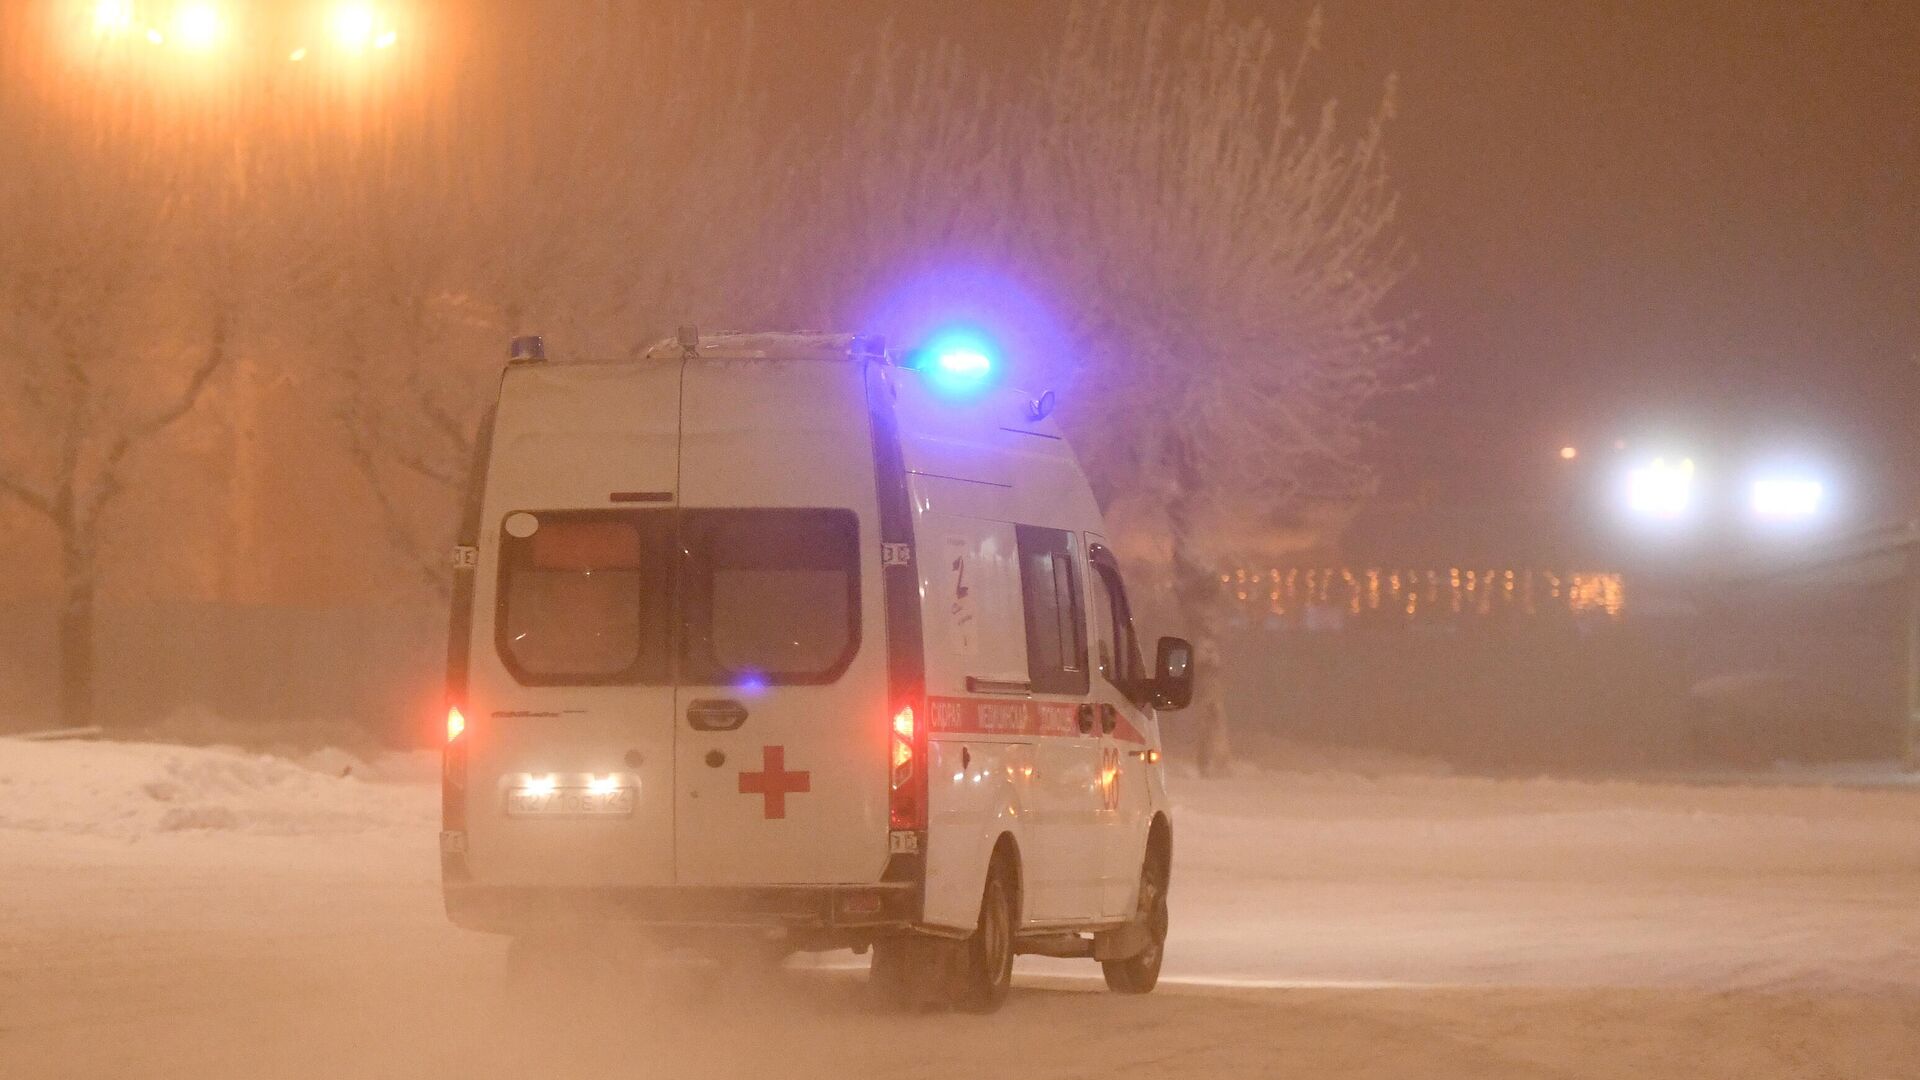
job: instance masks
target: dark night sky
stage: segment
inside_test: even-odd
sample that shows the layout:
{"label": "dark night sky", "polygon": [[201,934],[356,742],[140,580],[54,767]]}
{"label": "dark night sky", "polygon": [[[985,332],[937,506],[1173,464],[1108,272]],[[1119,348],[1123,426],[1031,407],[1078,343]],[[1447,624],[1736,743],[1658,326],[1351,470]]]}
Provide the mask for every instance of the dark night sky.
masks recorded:
{"label": "dark night sky", "polygon": [[1402,73],[1404,107],[1396,137],[1409,231],[1423,262],[1408,291],[1432,338],[1433,393],[1403,406],[1402,452],[1430,444],[1461,476],[1498,483],[1503,456],[1628,439],[1683,438],[1706,457],[1799,443],[1828,448],[1888,482],[1915,473],[1920,386],[1920,8],[1912,3],[1426,3],[1397,0],[1333,6],[1329,48]]}
{"label": "dark night sky", "polygon": [[[1507,0],[1333,0],[1318,85],[1362,114],[1390,71],[1400,77],[1400,116],[1391,138],[1407,234],[1421,261],[1402,298],[1422,321],[1433,387],[1390,408],[1389,489],[1484,498],[1523,494],[1564,441],[1597,448],[1624,436],[1645,447],[1662,438],[1707,460],[1789,445],[1835,456],[1873,489],[1913,498],[1920,467],[1920,41],[1920,4],[1905,0],[1788,3],[1619,0],[1610,3]],[[988,61],[1016,66],[1037,55],[1059,8],[1016,0],[950,4],[765,0],[752,6],[774,25],[792,19],[827,37],[827,52],[798,51],[771,58],[775,77],[806,82],[836,67],[822,59],[853,48],[890,13],[907,37],[950,36]],[[1298,27],[1309,5],[1282,0],[1234,0],[1230,9]]]}

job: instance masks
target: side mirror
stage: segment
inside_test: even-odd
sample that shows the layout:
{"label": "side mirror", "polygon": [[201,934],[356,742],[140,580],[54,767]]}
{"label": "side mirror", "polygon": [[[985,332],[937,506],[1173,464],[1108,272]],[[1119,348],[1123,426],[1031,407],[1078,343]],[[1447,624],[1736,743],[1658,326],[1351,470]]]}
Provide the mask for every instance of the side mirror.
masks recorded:
{"label": "side mirror", "polygon": [[1150,696],[1153,706],[1159,711],[1175,711],[1186,708],[1191,703],[1194,679],[1193,664],[1193,647],[1187,640],[1175,637],[1161,637],[1158,642],[1156,653],[1156,673],[1150,688]]}

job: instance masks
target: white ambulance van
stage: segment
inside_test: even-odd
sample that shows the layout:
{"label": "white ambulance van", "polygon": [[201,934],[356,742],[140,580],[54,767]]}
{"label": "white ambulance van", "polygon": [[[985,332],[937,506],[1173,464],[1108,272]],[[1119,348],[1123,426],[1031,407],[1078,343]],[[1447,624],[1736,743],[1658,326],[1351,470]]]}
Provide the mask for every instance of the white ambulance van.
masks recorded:
{"label": "white ambulance van", "polygon": [[663,931],[678,942],[748,937],[786,950],[873,949],[874,981],[888,997],[987,1011],[1005,998],[1016,952],[1099,960],[1113,990],[1142,994],[1156,984],[1166,929],[1172,836],[1156,716],[1191,699],[1191,647],[1163,637],[1151,672],[1142,663],[1123,582],[1089,486],[1042,398],[994,386],[988,357],[968,346],[891,357],[877,339],[821,334],[700,335],[690,328],[636,361],[553,363],[520,338],[485,426],[460,545],[451,632],[441,847],[445,904],[455,924],[532,941],[599,927]]}

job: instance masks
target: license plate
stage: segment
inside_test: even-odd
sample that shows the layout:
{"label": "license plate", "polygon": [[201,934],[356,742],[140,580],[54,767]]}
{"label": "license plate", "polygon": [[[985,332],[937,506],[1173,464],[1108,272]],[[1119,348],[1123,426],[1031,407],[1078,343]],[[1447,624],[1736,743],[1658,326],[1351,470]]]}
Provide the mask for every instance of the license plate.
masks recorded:
{"label": "license plate", "polygon": [[511,816],[579,816],[630,815],[634,812],[636,788],[626,787],[607,792],[596,792],[582,788],[560,788],[545,792],[510,790],[507,797],[507,813]]}

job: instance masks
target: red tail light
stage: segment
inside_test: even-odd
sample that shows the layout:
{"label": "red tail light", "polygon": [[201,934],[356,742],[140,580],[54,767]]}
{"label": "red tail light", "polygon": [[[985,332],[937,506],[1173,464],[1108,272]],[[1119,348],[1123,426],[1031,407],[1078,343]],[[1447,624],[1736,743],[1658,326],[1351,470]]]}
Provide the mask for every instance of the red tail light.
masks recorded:
{"label": "red tail light", "polygon": [[892,724],[892,786],[896,791],[910,782],[914,760],[915,717],[911,705],[902,709],[894,716]]}
{"label": "red tail light", "polygon": [[913,707],[909,704],[903,707],[893,716],[890,737],[890,826],[896,830],[916,830],[924,827],[926,820],[925,794],[926,790],[924,769],[921,765],[923,743]]}
{"label": "red tail light", "polygon": [[466,727],[466,720],[460,706],[449,704],[447,716],[447,739],[442,756],[442,796],[443,830],[460,831],[465,829],[465,790],[467,778],[467,760],[468,740],[463,737]]}

